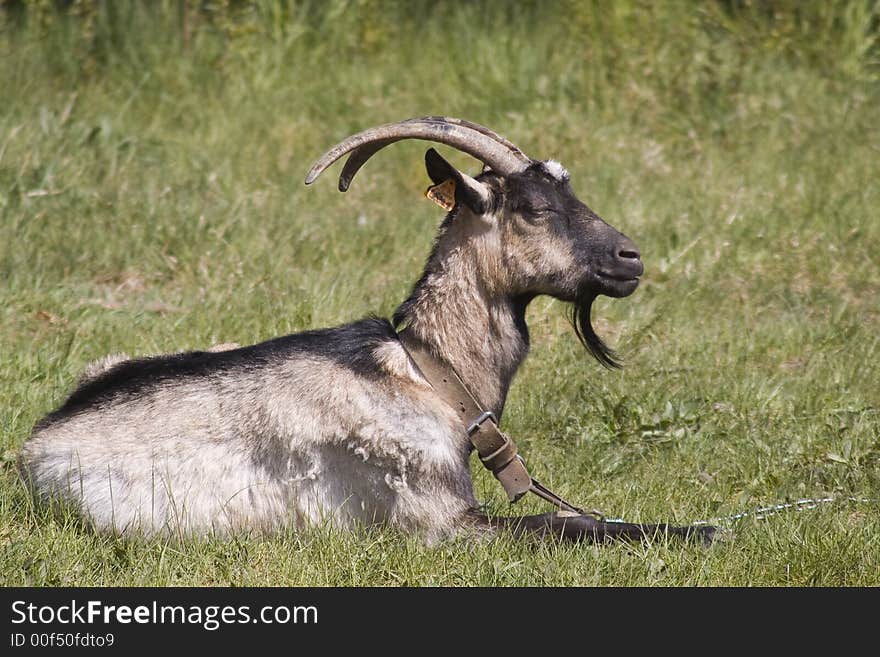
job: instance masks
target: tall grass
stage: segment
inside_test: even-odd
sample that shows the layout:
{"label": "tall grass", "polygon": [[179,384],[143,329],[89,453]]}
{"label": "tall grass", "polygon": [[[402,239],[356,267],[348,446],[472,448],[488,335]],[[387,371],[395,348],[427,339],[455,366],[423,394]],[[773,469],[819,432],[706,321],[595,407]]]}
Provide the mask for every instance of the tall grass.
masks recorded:
{"label": "tall grass", "polygon": [[[880,397],[877,366],[880,319],[878,3],[718,2],[264,2],[5,2],[0,13],[0,448],[4,455],[0,499],[0,582],[48,584],[879,584],[878,508],[868,504],[844,504],[740,525],[734,542],[705,550],[660,542],[645,546],[527,546],[508,540],[471,546],[457,541],[431,548],[386,529],[350,536],[327,531],[179,545],[93,536],[69,519],[34,509],[15,478],[11,463],[34,422],[61,401],[85,363],[112,351],[140,354],[203,347],[215,341],[252,342],[295,330],[343,322],[371,312],[389,315],[418,274],[439,216],[419,195],[427,182],[420,160],[425,145],[402,143],[370,162],[349,194],[339,195],[329,179],[306,190],[301,179],[314,158],[339,138],[367,126],[425,113],[460,116],[492,126],[536,157],[554,157],[570,168],[576,190],[597,212],[637,241],[647,264],[644,285],[630,299],[597,303],[597,329],[627,357],[623,373],[606,373],[583,355],[558,303],[540,298],[529,312],[534,351],[514,385],[504,421],[539,476],[572,498],[633,520],[688,520],[804,496],[877,497],[880,486]],[[494,483],[475,466],[478,495],[499,511],[505,507]],[[453,153],[452,158],[468,171],[475,163]]]}

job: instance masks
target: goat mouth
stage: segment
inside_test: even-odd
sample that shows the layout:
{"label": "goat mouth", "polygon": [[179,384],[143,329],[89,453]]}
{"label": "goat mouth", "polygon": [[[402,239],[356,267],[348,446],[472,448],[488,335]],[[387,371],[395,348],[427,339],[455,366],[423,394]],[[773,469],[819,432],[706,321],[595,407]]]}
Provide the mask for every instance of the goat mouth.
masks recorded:
{"label": "goat mouth", "polygon": [[616,281],[620,281],[624,282],[631,281],[638,281],[640,276],[633,276],[617,274],[607,272],[599,271],[597,273],[599,277]]}
{"label": "goat mouth", "polygon": [[618,273],[602,271],[596,271],[596,276],[598,280],[601,294],[613,297],[624,297],[632,294],[639,285],[640,279],[638,275],[634,276],[628,273]]}

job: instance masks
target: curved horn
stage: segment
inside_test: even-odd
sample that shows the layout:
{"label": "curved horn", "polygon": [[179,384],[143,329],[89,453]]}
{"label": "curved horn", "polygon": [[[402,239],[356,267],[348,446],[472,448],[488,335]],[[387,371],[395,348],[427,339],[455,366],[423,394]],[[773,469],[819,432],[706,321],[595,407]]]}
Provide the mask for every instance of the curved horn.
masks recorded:
{"label": "curved horn", "polygon": [[504,175],[522,171],[530,165],[532,160],[511,142],[483,126],[464,120],[446,117],[429,116],[416,118],[372,128],[349,137],[324,154],[311,168],[305,180],[305,184],[310,184],[328,167],[346,154],[351,153],[340,175],[338,189],[343,192],[348,189],[357,171],[379,150],[395,142],[405,139],[417,139],[431,141],[451,146],[472,156]]}

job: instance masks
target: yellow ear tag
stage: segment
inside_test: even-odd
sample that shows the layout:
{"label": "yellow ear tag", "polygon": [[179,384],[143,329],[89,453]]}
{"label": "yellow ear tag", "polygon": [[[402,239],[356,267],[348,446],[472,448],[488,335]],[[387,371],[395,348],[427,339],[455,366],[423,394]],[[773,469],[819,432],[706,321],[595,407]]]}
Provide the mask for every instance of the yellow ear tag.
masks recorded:
{"label": "yellow ear tag", "polygon": [[447,211],[451,211],[455,204],[455,180],[450,178],[443,182],[429,187],[425,192],[425,196],[439,206],[443,208]]}

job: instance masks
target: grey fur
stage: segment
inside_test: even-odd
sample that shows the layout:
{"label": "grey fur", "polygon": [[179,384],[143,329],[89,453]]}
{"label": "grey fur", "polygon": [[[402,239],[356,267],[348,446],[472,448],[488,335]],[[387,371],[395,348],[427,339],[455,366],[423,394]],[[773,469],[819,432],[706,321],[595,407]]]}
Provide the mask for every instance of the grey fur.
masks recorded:
{"label": "grey fur", "polygon": [[[59,498],[76,506],[98,529],[122,533],[186,535],[269,530],[326,521],[341,527],[381,521],[437,538],[472,526],[475,501],[469,467],[470,445],[454,412],[441,401],[414,367],[388,321],[369,319],[333,329],[307,332],[244,348],[231,343],[212,350],[133,360],[123,355],[109,356],[87,367],[77,388],[63,406],[39,422],[22,450],[19,469],[40,499]],[[624,296],[634,290],[642,268],[634,245],[576,199],[561,165],[536,162],[525,171],[504,175],[488,170],[476,178],[464,177],[473,198],[490,207],[477,210],[460,201],[444,220],[422,277],[395,315],[396,329],[405,326],[455,369],[483,404],[501,417],[510,383],[530,348],[524,313],[531,298],[544,293],[573,303],[592,293]]]}

